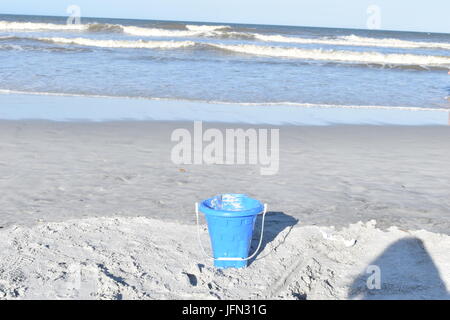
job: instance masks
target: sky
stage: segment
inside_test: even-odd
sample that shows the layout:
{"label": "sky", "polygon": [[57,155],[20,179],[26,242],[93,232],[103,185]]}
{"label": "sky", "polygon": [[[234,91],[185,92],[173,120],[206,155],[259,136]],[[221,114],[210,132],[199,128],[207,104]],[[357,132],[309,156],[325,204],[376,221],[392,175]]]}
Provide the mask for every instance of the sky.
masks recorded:
{"label": "sky", "polygon": [[60,16],[67,15],[66,9],[70,5],[78,5],[81,10],[81,16],[92,17],[126,18],[139,19],[170,20],[241,23],[286,25],[365,29],[369,27],[377,29],[411,31],[450,33],[450,0],[294,0],[141,0],[0,0],[0,13],[7,14],[53,15]]}

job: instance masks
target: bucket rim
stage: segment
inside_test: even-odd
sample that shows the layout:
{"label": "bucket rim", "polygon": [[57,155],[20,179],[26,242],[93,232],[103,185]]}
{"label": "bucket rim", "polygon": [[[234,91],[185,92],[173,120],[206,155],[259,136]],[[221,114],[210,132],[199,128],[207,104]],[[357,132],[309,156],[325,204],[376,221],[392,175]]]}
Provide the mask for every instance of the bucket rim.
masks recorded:
{"label": "bucket rim", "polygon": [[223,195],[223,194],[218,195],[201,201],[199,207],[199,211],[206,215],[221,217],[241,217],[257,215],[264,211],[264,205],[258,200],[250,197],[245,194],[235,194],[227,193],[227,195],[240,195],[248,198],[254,201],[257,205],[252,208],[244,210],[239,211],[235,210],[214,209],[207,205],[212,200],[218,196]]}

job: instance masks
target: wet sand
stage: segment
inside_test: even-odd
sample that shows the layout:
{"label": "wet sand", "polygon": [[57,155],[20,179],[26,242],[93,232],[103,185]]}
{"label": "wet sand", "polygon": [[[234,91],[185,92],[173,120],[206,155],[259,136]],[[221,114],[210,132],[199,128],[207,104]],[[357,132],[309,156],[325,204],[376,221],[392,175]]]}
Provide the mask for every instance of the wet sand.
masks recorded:
{"label": "wet sand", "polygon": [[[19,225],[31,225],[44,221],[60,221],[84,217],[141,216],[175,221],[190,224],[194,223],[193,206],[195,202],[220,193],[246,193],[269,204],[269,210],[295,217],[304,225],[346,226],[351,223],[376,219],[379,227],[384,228],[394,225],[406,229],[419,229],[450,234],[450,165],[450,127],[344,126],[311,127],[303,126],[262,126],[266,128],[280,128],[280,161],[278,174],[262,177],[259,165],[178,165],[171,162],[170,154],[175,143],[169,138],[175,128],[186,128],[192,131],[193,122],[101,122],[0,121],[0,187],[2,191],[0,219],[0,226]],[[204,123],[204,128],[249,128],[249,125]]]}

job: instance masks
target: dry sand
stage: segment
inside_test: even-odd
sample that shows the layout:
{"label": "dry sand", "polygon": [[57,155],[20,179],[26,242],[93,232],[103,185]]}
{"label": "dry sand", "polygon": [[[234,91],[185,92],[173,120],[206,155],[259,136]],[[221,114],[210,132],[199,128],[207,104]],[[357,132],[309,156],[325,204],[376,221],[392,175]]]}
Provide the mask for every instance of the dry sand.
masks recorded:
{"label": "dry sand", "polygon": [[[170,160],[171,143],[170,134],[174,128],[192,128],[192,123],[168,122],[92,122],[0,121],[0,128],[0,229],[0,298],[258,298],[447,298],[450,281],[450,197],[450,127],[343,126],[313,127],[284,126],[280,130],[280,170],[276,176],[260,176],[259,166],[191,165],[175,165]],[[195,237],[193,202],[224,192],[246,193],[269,204],[268,225],[263,251],[247,270],[217,271],[200,255]],[[367,290],[365,270],[370,264],[380,265],[382,275],[382,290]],[[250,127],[246,125],[210,124],[205,127],[225,128]],[[357,239],[356,245],[347,247],[345,240]],[[377,220],[377,229],[367,221]],[[365,223],[348,226],[359,221]]]}
{"label": "dry sand", "polygon": [[[393,228],[385,232],[375,228],[374,222],[355,224],[338,232],[330,228],[313,226],[287,227],[280,232],[273,220],[268,224],[269,231],[265,239],[263,250],[247,269],[214,269],[209,261],[201,255],[198,249],[195,226],[143,218],[90,218],[59,223],[47,223],[32,227],[15,227],[0,233],[0,298],[41,299],[274,299],[450,299],[447,289],[450,285],[450,237],[423,231],[408,232]],[[380,269],[380,286],[368,290],[367,283],[375,284],[370,278],[373,265]]]}

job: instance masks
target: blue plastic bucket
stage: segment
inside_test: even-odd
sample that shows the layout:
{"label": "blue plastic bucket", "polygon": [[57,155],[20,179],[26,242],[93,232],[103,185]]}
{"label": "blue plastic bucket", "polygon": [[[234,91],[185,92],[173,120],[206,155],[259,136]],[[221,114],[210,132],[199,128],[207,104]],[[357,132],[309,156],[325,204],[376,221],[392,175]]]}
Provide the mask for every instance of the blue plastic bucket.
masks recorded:
{"label": "blue plastic bucket", "polygon": [[244,194],[223,194],[204,200],[198,208],[205,216],[207,222],[212,248],[215,267],[222,268],[239,268],[246,267],[249,259],[249,252],[254,228],[257,215],[263,212],[265,208],[263,204],[259,201],[251,198]]}

